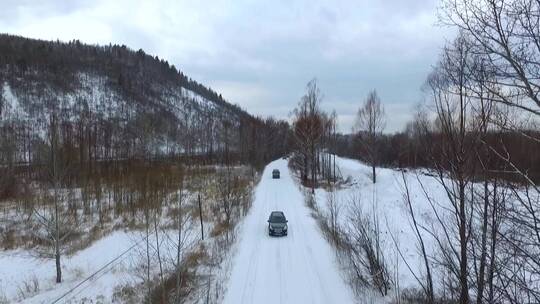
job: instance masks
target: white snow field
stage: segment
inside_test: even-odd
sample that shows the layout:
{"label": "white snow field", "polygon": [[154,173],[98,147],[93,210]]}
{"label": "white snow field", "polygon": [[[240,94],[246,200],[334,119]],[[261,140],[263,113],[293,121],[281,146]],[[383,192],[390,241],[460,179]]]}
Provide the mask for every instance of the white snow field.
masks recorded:
{"label": "white snow field", "polygon": [[[359,203],[364,214],[372,218],[376,214],[379,220],[380,228],[380,244],[385,255],[385,261],[394,281],[399,281],[400,289],[411,288],[420,288],[411,270],[420,278],[424,278],[424,266],[416,235],[413,228],[409,211],[404,199],[404,186],[402,172],[394,169],[384,168],[377,168],[377,183],[373,184],[371,178],[371,167],[357,160],[336,157],[336,164],[343,178],[350,180],[347,186],[336,189],[335,196],[340,209],[338,222],[347,234],[348,220],[353,214],[351,200],[356,199]],[[421,224],[431,228],[433,233],[437,233],[438,227],[434,218],[433,211],[422,189],[423,186],[431,198],[442,204],[448,200],[444,191],[437,178],[424,174],[427,170],[410,170],[403,174],[408,184],[410,195],[417,219]],[[328,192],[323,189],[316,189],[316,198],[317,206],[321,212],[327,216],[329,212],[327,202]],[[427,231],[421,230],[428,255],[433,256],[436,249],[436,243]],[[440,289],[438,272],[434,274],[434,286]],[[444,214],[444,207],[437,206],[439,214]],[[396,250],[397,246],[403,256]],[[407,263],[411,268],[407,268]],[[435,273],[436,269],[432,269]]]}
{"label": "white snow field", "polygon": [[[334,251],[323,237],[313,217],[309,208],[305,205],[303,195],[291,176],[286,160],[280,159],[269,164],[265,169],[261,180],[256,189],[253,205],[239,230],[238,248],[233,259],[233,266],[223,304],[255,303],[259,304],[270,303],[355,303],[352,291],[341,276],[335,258]],[[288,237],[269,237],[267,227],[267,222],[270,212],[276,210],[283,211],[288,220]],[[272,179],[271,173],[272,169],[280,169],[281,179]]]}
{"label": "white snow field", "polygon": [[[33,252],[24,250],[5,251],[0,253],[0,304],[3,297],[8,303],[54,303],[58,299],[58,303],[114,303],[114,290],[126,284],[132,285],[142,282],[141,267],[144,261],[144,235],[139,232],[116,231],[95,242],[89,247],[78,252],[71,256],[63,256],[62,261],[63,283],[55,284],[55,263],[53,259],[43,259],[32,256]],[[172,243],[162,242],[160,247],[164,256],[174,256],[175,250]],[[174,238],[177,233],[173,230],[168,230],[169,238]],[[38,290],[34,290],[34,281],[38,284]],[[155,244],[155,240],[152,236],[148,239]],[[165,238],[163,232],[160,237]],[[157,266],[153,265],[153,272]]]}
{"label": "white snow field", "polygon": [[[64,282],[60,284],[54,284],[55,268],[54,259],[41,259],[31,256],[30,252],[23,250],[5,252],[0,255],[0,286],[9,302],[40,303],[50,303],[75,286],[85,277],[102,267],[123,251],[130,247],[140,237],[136,233],[132,234],[118,231],[99,240],[90,247],[81,251],[70,257],[64,257],[62,261],[63,267]],[[110,300],[114,287],[127,280],[126,275],[131,261],[129,258],[120,260],[109,270],[99,274],[92,280],[63,299],[60,303],[70,300],[77,302],[87,299],[95,299]],[[34,280],[38,282],[39,288],[36,294],[32,294],[34,290],[30,291],[21,299],[20,291],[26,289],[25,284],[32,285]]]}

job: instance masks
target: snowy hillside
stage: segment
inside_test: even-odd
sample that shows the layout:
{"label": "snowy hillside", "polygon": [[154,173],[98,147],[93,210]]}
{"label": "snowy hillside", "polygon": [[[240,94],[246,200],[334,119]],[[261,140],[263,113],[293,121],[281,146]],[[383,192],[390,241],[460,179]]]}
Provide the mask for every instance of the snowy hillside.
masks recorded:
{"label": "snowy hillside", "polygon": [[188,77],[164,60],[121,45],[86,45],[79,42],[44,41],[0,34],[0,187],[0,303],[25,302],[33,303],[66,302],[131,303],[188,300],[195,303],[206,296],[214,302],[222,298],[223,282],[214,278],[227,275],[221,264],[234,240],[236,224],[249,209],[252,190],[265,163],[286,153],[289,125],[285,121],[253,117],[239,107],[227,102],[221,95]]}
{"label": "snowy hillside", "polygon": [[[144,146],[156,153],[166,154],[183,152],[188,131],[207,126],[209,117],[215,117],[218,124],[221,118],[237,124],[240,118],[237,114],[179,85],[171,87],[164,85],[154,89],[162,93],[157,96],[148,96],[142,101],[135,103],[119,91],[112,85],[109,77],[97,74],[78,73],[76,77],[77,88],[72,91],[64,91],[51,87],[47,83],[33,82],[28,79],[20,79],[3,82],[1,95],[4,101],[2,116],[4,123],[10,120],[31,121],[31,132],[43,140],[49,123],[49,115],[56,111],[61,113],[63,121],[76,125],[82,122],[118,124],[118,128],[123,129],[127,132],[134,132],[141,122],[148,120],[156,120],[148,127],[153,134],[143,141]],[[23,161],[31,159],[31,155],[26,155]],[[203,142],[192,144],[201,147]],[[96,156],[103,159],[106,155]]]}
{"label": "snowy hillside", "polygon": [[246,130],[251,123],[262,123],[237,106],[227,102],[219,94],[187,77],[164,60],[149,55],[140,50],[136,52],[122,45],[92,46],[75,42],[65,43],[44,41],[0,34],[0,125],[12,130],[13,139],[17,145],[16,162],[25,163],[40,159],[39,146],[45,139],[51,126],[57,124],[62,126],[61,137],[79,151],[81,160],[121,159],[151,155],[178,155],[186,152],[212,154],[224,149],[237,150],[242,139],[238,138],[241,126]]}

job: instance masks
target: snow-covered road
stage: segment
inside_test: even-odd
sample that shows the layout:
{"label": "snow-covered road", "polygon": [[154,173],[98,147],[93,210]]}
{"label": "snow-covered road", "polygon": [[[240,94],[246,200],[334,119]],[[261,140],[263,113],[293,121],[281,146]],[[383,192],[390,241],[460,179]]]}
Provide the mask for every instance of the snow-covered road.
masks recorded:
{"label": "snow-covered road", "polygon": [[[224,304],[261,303],[354,303],[353,294],[340,275],[333,250],[324,238],[304,201],[303,196],[294,182],[287,166],[287,161],[280,159],[269,164],[265,169],[261,180],[256,189],[255,201],[249,213],[244,220],[239,232],[239,243],[233,261],[233,268],[224,299]],[[289,235],[285,237],[268,237],[267,220],[272,210],[282,210],[288,219]],[[272,179],[271,172],[277,168],[281,173],[281,179]]]}

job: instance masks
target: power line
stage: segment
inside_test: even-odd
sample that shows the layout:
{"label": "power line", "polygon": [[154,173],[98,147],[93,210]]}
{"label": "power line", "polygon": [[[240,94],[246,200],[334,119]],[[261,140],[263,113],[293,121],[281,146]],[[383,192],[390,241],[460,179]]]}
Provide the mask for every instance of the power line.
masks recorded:
{"label": "power line", "polygon": [[96,271],[86,278],[73,287],[61,296],[52,302],[50,303],[53,304],[58,303],[59,301],[71,293],[83,284],[88,281],[95,277],[98,273],[105,269],[116,261],[122,257],[134,248],[139,245],[139,243],[148,238],[149,236],[147,235],[119,255]]}

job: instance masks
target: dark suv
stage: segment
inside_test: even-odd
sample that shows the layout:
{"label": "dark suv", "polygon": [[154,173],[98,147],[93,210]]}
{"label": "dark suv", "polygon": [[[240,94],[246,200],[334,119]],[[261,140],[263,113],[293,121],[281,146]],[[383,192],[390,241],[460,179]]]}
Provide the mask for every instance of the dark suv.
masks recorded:
{"label": "dark suv", "polygon": [[280,177],[280,171],[278,169],[274,169],[272,172],[272,178],[275,179],[279,179]]}
{"label": "dark suv", "polygon": [[283,212],[281,211],[272,211],[268,220],[268,231],[270,236],[278,235],[282,235],[286,236],[288,232],[287,222],[288,222]]}

